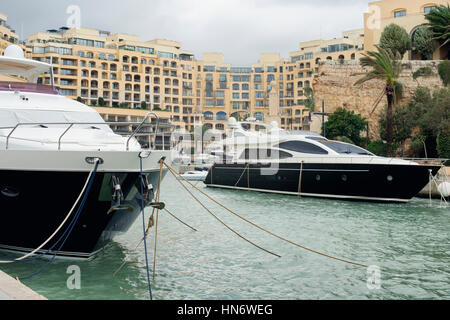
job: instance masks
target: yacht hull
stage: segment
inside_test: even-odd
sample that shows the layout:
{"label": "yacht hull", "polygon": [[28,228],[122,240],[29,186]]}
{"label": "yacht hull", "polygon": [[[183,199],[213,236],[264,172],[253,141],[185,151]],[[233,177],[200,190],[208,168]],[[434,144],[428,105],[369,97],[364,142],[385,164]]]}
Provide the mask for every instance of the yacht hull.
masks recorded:
{"label": "yacht hull", "polygon": [[208,187],[276,193],[299,196],[383,202],[407,202],[415,196],[429,183],[430,171],[434,176],[438,171],[440,166],[416,165],[359,164],[325,163],[303,163],[280,163],[277,170],[270,169],[271,164],[244,164],[215,164],[208,173],[205,183]]}
{"label": "yacht hull", "polygon": [[[0,250],[23,252],[30,252],[41,246],[58,228],[72,209],[85,185],[90,172],[94,169],[94,164],[87,160],[98,158],[102,160],[97,170],[83,208],[68,239],[60,249],[62,241],[55,245],[69,226],[81,204],[80,200],[69,218],[51,241],[38,252],[50,255],[56,254],[60,257],[83,258],[90,258],[116,236],[124,233],[129,229],[140,215],[142,203],[141,188],[141,170],[139,152],[66,151],[11,151],[0,151]],[[149,191],[143,201],[146,206],[152,201],[152,197],[156,193],[161,171],[159,161],[162,157],[171,156],[166,152],[154,151],[146,158],[142,159],[142,173],[147,179],[148,186],[153,189],[153,194]],[[120,184],[120,193],[114,187]],[[163,170],[161,175],[165,175],[167,171]]]}
{"label": "yacht hull", "polygon": [[[25,252],[30,252],[41,245],[58,227],[69,213],[85,183],[89,172],[53,172],[31,171],[0,171],[0,207],[1,213],[0,236],[0,249]],[[51,255],[59,251],[57,255],[75,258],[89,258],[102,248],[117,235],[127,232],[141,212],[140,172],[97,172],[86,202],[74,227],[63,247],[59,250],[62,241],[55,246],[55,242],[63,235],[73,218],[78,207],[60,231],[40,252],[45,252],[54,245],[53,251],[47,253]],[[118,210],[110,210],[119,203],[112,201],[113,194],[112,177],[120,178],[123,197]],[[156,187],[159,179],[159,171],[145,174],[149,183]]]}

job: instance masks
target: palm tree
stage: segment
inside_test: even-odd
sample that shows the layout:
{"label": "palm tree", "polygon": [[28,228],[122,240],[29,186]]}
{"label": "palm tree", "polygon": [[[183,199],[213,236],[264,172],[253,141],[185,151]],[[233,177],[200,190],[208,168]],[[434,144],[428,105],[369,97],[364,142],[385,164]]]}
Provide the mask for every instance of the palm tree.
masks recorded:
{"label": "palm tree", "polygon": [[447,6],[441,5],[432,10],[424,16],[429,21],[426,25],[430,27],[434,35],[434,39],[440,42],[443,47],[450,42],[450,6],[448,3]]}
{"label": "palm tree", "polygon": [[387,139],[387,152],[388,156],[392,156],[393,128],[392,124],[393,114],[393,107],[394,103],[399,96],[398,92],[401,86],[397,81],[400,75],[401,69],[401,65],[398,54],[394,55],[391,50],[388,51],[376,45],[378,52],[370,51],[361,58],[360,61],[362,67],[370,67],[373,69],[366,74],[354,84],[357,85],[361,85],[366,82],[372,80],[381,80],[385,82],[385,87],[382,94],[387,96],[388,108],[386,123]]}
{"label": "palm tree", "polygon": [[315,111],[315,107],[314,94],[313,89],[310,87],[306,87],[304,90],[304,95],[308,98],[306,99],[305,100],[305,106],[310,110],[308,111],[313,112]]}

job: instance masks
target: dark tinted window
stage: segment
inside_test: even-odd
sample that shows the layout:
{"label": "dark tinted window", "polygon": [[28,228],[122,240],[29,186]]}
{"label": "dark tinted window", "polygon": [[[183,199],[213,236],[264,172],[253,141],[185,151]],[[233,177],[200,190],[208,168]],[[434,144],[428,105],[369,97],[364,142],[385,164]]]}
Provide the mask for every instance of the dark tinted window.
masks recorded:
{"label": "dark tinted window", "polygon": [[309,136],[306,138],[311,140],[318,141],[327,141],[327,139],[322,137],[317,137]]}
{"label": "dark tinted window", "polygon": [[279,159],[284,159],[294,157],[289,153],[281,150],[263,149],[246,149],[242,154],[240,158],[240,159],[245,160],[258,160]]}
{"label": "dark tinted window", "polygon": [[301,153],[316,154],[328,154],[328,152],[320,147],[310,143],[302,141],[288,141],[282,143],[277,146],[279,148],[297,152]]}
{"label": "dark tinted window", "polygon": [[361,148],[354,145],[339,142],[335,141],[321,141],[321,143],[335,151],[341,154],[351,154],[364,155],[368,155],[373,156],[373,154],[372,154],[366,150]]}

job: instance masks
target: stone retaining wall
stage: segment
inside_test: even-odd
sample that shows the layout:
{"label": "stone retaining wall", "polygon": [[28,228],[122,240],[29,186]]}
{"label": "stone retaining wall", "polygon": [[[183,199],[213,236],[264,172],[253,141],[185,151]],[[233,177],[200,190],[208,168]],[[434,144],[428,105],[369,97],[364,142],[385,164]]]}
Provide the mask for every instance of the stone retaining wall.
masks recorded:
{"label": "stone retaining wall", "polygon": [[[314,80],[313,87],[315,94],[316,106],[322,106],[322,99],[325,99],[325,112],[332,113],[339,107],[354,111],[369,120],[369,128],[371,139],[379,139],[379,128],[378,121],[381,114],[388,103],[384,96],[375,111],[371,114],[377,100],[384,91],[384,81],[372,80],[360,86],[355,86],[354,83],[365,75],[362,74],[368,71],[361,67],[359,61],[327,61],[320,64],[318,74]],[[433,90],[444,87],[443,83],[438,74],[437,67],[440,61],[402,61],[402,74],[398,80],[403,86],[403,96],[402,103],[409,101],[419,86],[427,87]],[[413,73],[422,67],[430,67],[433,71],[433,75],[429,77],[419,77],[416,82],[413,78]]]}

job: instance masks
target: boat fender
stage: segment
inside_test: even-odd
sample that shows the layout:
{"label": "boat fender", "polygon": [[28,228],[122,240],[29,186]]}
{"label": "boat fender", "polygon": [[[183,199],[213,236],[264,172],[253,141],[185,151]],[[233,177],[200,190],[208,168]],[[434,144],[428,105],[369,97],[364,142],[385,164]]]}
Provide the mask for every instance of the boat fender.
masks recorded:
{"label": "boat fender", "polygon": [[112,176],[113,192],[112,198],[114,202],[118,203],[119,206],[121,202],[121,201],[125,200],[124,199],[123,193],[121,189],[120,180],[120,179],[115,176]]}
{"label": "boat fender", "polygon": [[151,202],[154,198],[154,189],[153,185],[148,182],[147,176],[143,175],[141,175],[140,178],[140,183],[142,184],[143,188],[143,193],[144,199],[146,203]]}
{"label": "boat fender", "polygon": [[444,197],[449,197],[450,195],[450,182],[443,182],[439,184],[438,189],[439,193]]}

